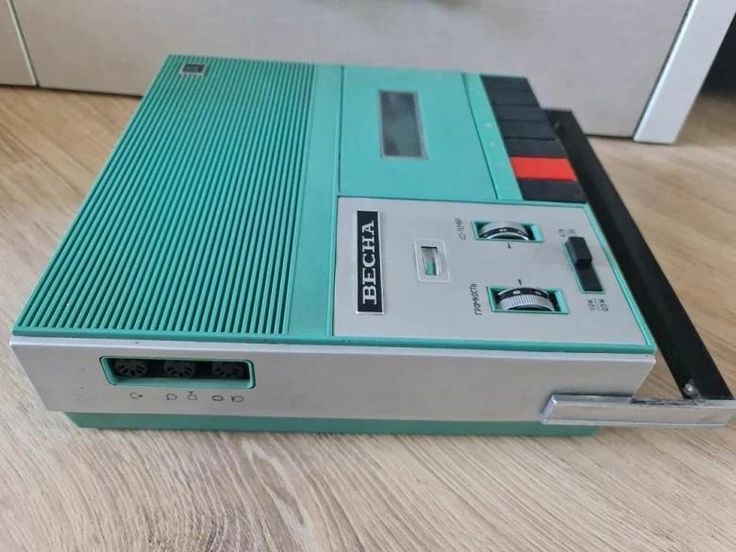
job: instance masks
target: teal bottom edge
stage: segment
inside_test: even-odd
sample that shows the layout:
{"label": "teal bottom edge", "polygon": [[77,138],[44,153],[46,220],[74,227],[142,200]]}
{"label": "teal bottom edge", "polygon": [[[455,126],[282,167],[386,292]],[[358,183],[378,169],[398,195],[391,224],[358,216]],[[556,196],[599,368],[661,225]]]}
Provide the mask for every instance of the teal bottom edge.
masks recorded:
{"label": "teal bottom edge", "polygon": [[598,428],[589,426],[551,426],[535,422],[501,421],[484,422],[474,421],[383,420],[367,419],[293,418],[196,415],[91,413],[67,413],[65,413],[79,427],[119,429],[199,430],[220,431],[273,432],[365,433],[373,434],[478,435],[586,436],[594,434]]}

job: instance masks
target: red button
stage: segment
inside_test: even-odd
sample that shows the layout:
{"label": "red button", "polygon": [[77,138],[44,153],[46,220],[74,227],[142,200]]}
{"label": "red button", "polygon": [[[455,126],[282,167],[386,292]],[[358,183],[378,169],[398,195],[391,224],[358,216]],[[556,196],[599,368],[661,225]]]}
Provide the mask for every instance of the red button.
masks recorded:
{"label": "red button", "polygon": [[530,180],[550,180],[573,181],[577,180],[574,170],[568,160],[564,158],[543,158],[521,157],[511,157],[510,159],[513,170],[517,179]]}

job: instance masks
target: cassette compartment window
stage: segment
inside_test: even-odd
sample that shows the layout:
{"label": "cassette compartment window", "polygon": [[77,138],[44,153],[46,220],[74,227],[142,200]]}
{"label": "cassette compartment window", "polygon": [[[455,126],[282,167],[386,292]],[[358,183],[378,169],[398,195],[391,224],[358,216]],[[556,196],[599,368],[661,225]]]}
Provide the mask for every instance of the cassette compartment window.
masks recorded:
{"label": "cassette compartment window", "polygon": [[379,91],[381,139],[381,152],[384,157],[426,158],[421,121],[418,104],[417,94],[413,92]]}

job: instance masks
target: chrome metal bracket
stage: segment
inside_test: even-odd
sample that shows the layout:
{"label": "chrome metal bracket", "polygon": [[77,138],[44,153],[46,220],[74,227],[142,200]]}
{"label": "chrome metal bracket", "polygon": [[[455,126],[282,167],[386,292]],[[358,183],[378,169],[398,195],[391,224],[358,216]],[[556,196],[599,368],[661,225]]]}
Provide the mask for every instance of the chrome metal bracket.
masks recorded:
{"label": "chrome metal bracket", "polygon": [[724,427],[736,414],[736,400],[682,399],[640,399],[624,396],[554,394],[550,397],[541,414],[541,423],[549,425],[572,425],[595,426],[633,427],[709,428]]}

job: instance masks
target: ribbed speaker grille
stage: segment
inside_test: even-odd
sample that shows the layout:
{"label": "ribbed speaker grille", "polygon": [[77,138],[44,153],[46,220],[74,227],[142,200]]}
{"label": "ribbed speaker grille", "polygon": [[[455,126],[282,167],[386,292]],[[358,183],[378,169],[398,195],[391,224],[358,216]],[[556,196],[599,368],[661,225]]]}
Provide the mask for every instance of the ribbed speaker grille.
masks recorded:
{"label": "ribbed speaker grille", "polygon": [[[165,64],[83,206],[16,325],[16,334],[107,335],[148,334],[162,338],[204,333],[212,335],[277,334],[285,331],[300,193],[306,145],[313,67],[308,65],[172,56]],[[204,76],[181,75],[183,62],[208,64]]]}

